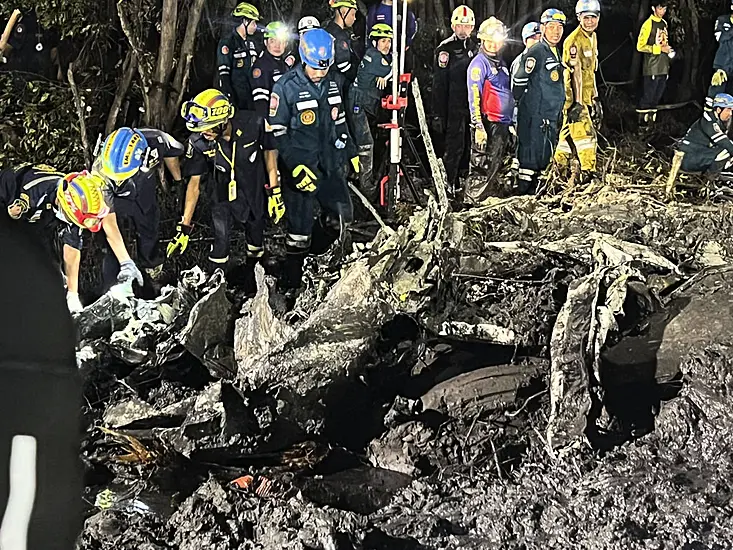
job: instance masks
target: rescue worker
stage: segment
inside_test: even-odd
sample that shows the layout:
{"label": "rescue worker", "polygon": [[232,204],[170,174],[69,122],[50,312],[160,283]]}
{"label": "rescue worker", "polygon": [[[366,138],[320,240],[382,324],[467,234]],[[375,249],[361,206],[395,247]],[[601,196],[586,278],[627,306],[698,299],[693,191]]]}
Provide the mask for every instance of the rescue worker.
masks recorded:
{"label": "rescue worker", "polygon": [[358,152],[349,133],[341,91],[343,87],[343,74],[329,70],[334,62],[334,38],[323,29],[313,29],[302,36],[299,49],[302,65],[286,74],[275,84],[271,98],[269,121],[275,137],[280,160],[280,173],[283,180],[283,196],[288,214],[287,219],[286,254],[284,285],[290,296],[300,287],[304,260],[311,246],[315,201],[320,204],[325,227],[343,237],[347,225],[353,220],[353,208],[347,184],[349,159],[358,174]]}
{"label": "rescue worker", "polygon": [[[49,252],[53,252],[57,233],[62,244],[62,256],[67,288],[67,302],[70,312],[77,313],[83,309],[78,294],[78,286],[83,228],[95,233],[102,229],[104,220],[111,210],[105,200],[103,188],[106,184],[101,177],[86,171],[64,175],[47,166],[40,165],[0,171],[0,203],[6,210],[10,219],[26,221],[38,229],[49,244]],[[121,267],[117,282],[126,283],[135,280],[142,285],[142,274],[124,250],[117,256]],[[104,231],[109,235],[108,227]]]}
{"label": "rescue worker", "polygon": [[[714,73],[711,82],[706,100],[706,108],[711,109],[714,97],[720,93],[728,93],[733,90],[733,86],[729,78],[733,71],[733,14],[719,16],[716,21],[714,31],[715,38],[718,43],[718,47],[713,62]],[[730,10],[733,11],[733,0],[731,0]]]}
{"label": "rescue worker", "polygon": [[255,265],[264,254],[263,235],[265,223],[265,194],[268,190],[267,208],[277,224],[285,213],[277,173],[277,155],[271,133],[266,130],[266,120],[251,111],[236,111],[226,97],[216,90],[209,88],[182,105],[181,114],[192,134],[188,142],[183,174],[188,180],[183,216],[176,229],[176,235],[167,248],[167,256],[186,251],[193,226],[193,216],[199,199],[202,176],[209,174],[211,214],[214,232],[214,242],[207,259],[216,267],[222,267],[228,274],[232,271],[227,267],[230,257],[230,233],[233,222],[244,227],[246,234],[246,259],[244,267],[244,292],[251,297],[256,291],[254,272]]}
{"label": "rescue worker", "polygon": [[7,45],[0,53],[0,72],[11,71],[16,71],[20,74],[29,73],[49,79],[64,81],[65,79],[61,69],[58,46],[60,41],[57,32],[42,27],[35,12],[31,11],[20,17],[11,31]]}
{"label": "rescue worker", "polygon": [[[154,282],[162,271],[164,258],[159,249],[160,210],[156,193],[157,169],[162,161],[172,176],[174,186],[178,187],[184,185],[179,158],[184,154],[184,146],[168,133],[153,129],[134,129],[123,127],[110,134],[102,145],[99,155],[93,165],[93,170],[105,178],[109,184],[105,190],[110,194],[108,201],[111,211],[104,223],[116,226],[120,220],[127,220],[133,225],[137,243],[137,259],[139,264]],[[117,261],[106,246],[102,265],[103,273],[103,284],[106,289],[114,283],[119,269]]]}
{"label": "rescue worker", "polygon": [[561,114],[565,98],[563,79],[563,65],[557,47],[562,38],[566,17],[562,11],[553,8],[544,11],[540,19],[542,35],[542,40],[530,48],[516,74],[513,83],[513,94],[517,103],[517,128],[519,169],[516,187],[519,193],[535,193],[540,174],[548,165],[553,156],[558,137],[558,120]]}
{"label": "rescue worker", "polygon": [[78,335],[64,303],[63,289],[58,272],[27,225],[14,223],[3,215],[0,219],[0,249],[3,254],[0,284],[5,290],[0,298],[0,473],[0,546],[6,550],[71,550],[76,548],[84,517],[82,499],[84,491],[83,474],[79,457],[81,449],[80,412],[82,408],[82,383],[75,357],[75,348]]}
{"label": "rescue worker", "polygon": [[373,175],[374,138],[376,134],[382,98],[391,78],[391,51],[393,32],[391,28],[383,24],[377,24],[371,29],[370,36],[372,43],[361,61],[356,78],[349,91],[347,112],[350,114],[349,119],[354,140],[358,148],[360,168],[360,184],[362,192],[371,201],[377,201],[377,189]]}
{"label": "rescue worker", "polygon": [[637,106],[637,113],[639,126],[645,126],[656,121],[657,107],[666,88],[671,62],[675,55],[674,50],[669,46],[668,35],[668,25],[664,19],[667,9],[667,3],[663,1],[655,1],[652,5],[652,14],[642,25],[637,42],[637,50],[643,54],[643,70],[642,93]]}
{"label": "rescue worker", "polygon": [[490,196],[498,194],[496,177],[502,165],[510,140],[510,128],[513,122],[514,100],[511,90],[511,79],[508,68],[500,53],[505,43],[507,31],[503,23],[493,16],[481,24],[477,37],[481,43],[479,53],[470,63],[467,76],[469,105],[472,136],[471,172],[466,183],[465,194],[465,203],[478,204]]}
{"label": "rescue worker", "polygon": [[254,112],[264,119],[268,114],[270,95],[274,83],[292,67],[282,58],[286,52],[290,36],[290,32],[286,24],[281,22],[270,22],[264,31],[266,49],[254,63],[250,79],[253,95]]}
{"label": "rescue worker", "polygon": [[577,158],[580,164],[581,174],[581,183],[588,183],[595,173],[596,165],[597,134],[596,129],[602,115],[602,109],[598,95],[595,73],[598,67],[598,52],[596,31],[600,16],[600,4],[598,0],[579,0],[576,4],[576,15],[580,24],[566,38],[563,45],[563,63],[569,68],[564,77],[565,92],[564,117],[555,156],[555,161],[561,169],[568,167],[572,158]]}
{"label": "rescue worker", "polygon": [[335,67],[344,77],[345,87],[341,90],[345,98],[348,87],[353,81],[358,70],[359,58],[355,52],[353,45],[355,38],[352,28],[356,18],[357,8],[356,0],[329,0],[329,6],[334,12],[333,19],[323,28],[333,36],[335,47]]}
{"label": "rescue worker", "polygon": [[476,42],[471,37],[475,24],[475,16],[472,9],[464,5],[456,8],[451,17],[451,27],[454,33],[448,38],[440,43],[435,52],[435,66],[433,80],[432,108],[433,112],[433,128],[437,134],[444,136],[445,146],[442,158],[445,166],[450,188],[456,190],[460,170],[468,167],[470,148],[470,130],[468,104],[468,93],[466,75],[469,66],[478,49]]}
{"label": "rescue worker", "polygon": [[[381,2],[372,5],[368,8],[366,26],[367,32],[369,32],[373,26],[379,23],[386,24],[395,30],[395,36],[398,41],[398,45],[401,44],[402,14],[402,2],[399,0],[398,10],[398,20],[396,26],[392,20],[393,0],[381,0]],[[406,29],[406,46],[409,49],[413,42],[418,30],[417,20],[412,9],[408,5]]]}
{"label": "rescue worker", "polygon": [[678,146],[679,150],[684,153],[681,165],[682,170],[688,172],[699,172],[709,174],[728,181],[733,181],[733,141],[728,137],[727,132],[730,126],[733,112],[733,96],[721,92],[714,98],[712,109],[704,112],[702,117],[691,126]]}
{"label": "rescue worker", "polygon": [[244,2],[237,4],[231,14],[241,22],[230,35],[219,41],[217,53],[218,77],[218,87],[229,99],[237,109],[252,109],[252,92],[249,79],[253,64],[259,56],[259,52],[253,38],[257,30],[257,23],[260,19],[260,15],[256,7],[249,3]]}
{"label": "rescue worker", "polygon": [[510,72],[513,78],[521,64],[524,56],[532,46],[541,40],[541,31],[539,22],[529,22],[524,25],[521,32],[522,40],[525,48],[512,62],[510,68]]}

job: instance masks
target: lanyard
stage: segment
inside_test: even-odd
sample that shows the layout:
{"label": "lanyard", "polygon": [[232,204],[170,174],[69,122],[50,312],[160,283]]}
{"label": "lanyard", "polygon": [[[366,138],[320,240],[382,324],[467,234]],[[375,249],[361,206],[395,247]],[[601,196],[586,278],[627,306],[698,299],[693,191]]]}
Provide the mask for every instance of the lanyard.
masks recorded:
{"label": "lanyard", "polygon": [[217,147],[222,156],[230,166],[230,180],[228,188],[228,200],[231,202],[236,200],[237,196],[237,190],[235,176],[236,143],[236,139],[232,143],[232,156],[230,160],[224,152],[219,142],[217,140]]}

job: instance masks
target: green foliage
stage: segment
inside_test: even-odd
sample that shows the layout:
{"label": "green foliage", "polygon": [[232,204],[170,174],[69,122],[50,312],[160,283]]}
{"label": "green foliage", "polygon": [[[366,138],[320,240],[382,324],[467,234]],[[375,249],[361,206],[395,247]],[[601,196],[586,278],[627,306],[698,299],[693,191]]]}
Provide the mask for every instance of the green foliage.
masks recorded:
{"label": "green foliage", "polygon": [[22,83],[5,74],[0,75],[0,133],[5,137],[0,148],[0,167],[12,166],[22,163],[39,163],[48,164],[62,171],[83,168],[83,151],[80,143],[77,117],[72,94],[68,87],[44,81],[34,81]]}
{"label": "green foliage", "polygon": [[101,39],[108,34],[110,30],[115,24],[114,15],[106,13],[108,3],[95,0],[17,0],[13,2],[3,2],[0,6],[0,18],[6,21],[12,10],[17,8],[26,13],[35,9],[41,25],[45,28],[53,28],[57,30],[61,38],[84,38]]}

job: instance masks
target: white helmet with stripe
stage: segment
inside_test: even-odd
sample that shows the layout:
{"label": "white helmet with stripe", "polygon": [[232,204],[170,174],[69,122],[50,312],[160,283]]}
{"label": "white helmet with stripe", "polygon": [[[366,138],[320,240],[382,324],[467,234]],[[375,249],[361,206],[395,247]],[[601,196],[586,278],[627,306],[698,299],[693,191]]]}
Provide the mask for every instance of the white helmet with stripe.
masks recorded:
{"label": "white helmet with stripe", "polygon": [[461,5],[456,8],[453,12],[451,18],[451,26],[460,25],[458,24],[466,25],[470,25],[475,26],[475,15],[472,9],[465,5]]}

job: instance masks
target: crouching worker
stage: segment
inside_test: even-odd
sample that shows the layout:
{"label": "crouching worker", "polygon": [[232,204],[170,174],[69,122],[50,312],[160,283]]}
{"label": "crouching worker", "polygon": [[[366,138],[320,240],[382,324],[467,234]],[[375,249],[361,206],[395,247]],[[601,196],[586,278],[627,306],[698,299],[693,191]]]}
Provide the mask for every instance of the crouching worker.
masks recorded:
{"label": "crouching worker", "polygon": [[[111,212],[105,200],[103,189],[105,182],[101,177],[84,172],[64,175],[47,166],[28,166],[15,170],[0,170],[0,203],[10,218],[33,224],[43,238],[50,254],[55,251],[58,237],[62,245],[62,257],[67,289],[67,304],[71,313],[78,313],[83,309],[78,292],[83,229],[96,233],[102,228],[104,218]],[[134,278],[142,282],[140,273],[128,256],[117,258],[123,266],[132,266],[119,274],[119,282],[126,282]]]}
{"label": "crouching worker", "polygon": [[702,117],[692,125],[680,143],[676,159],[681,158],[681,171],[703,173],[715,176],[720,180],[733,181],[733,143],[727,134],[733,112],[733,96],[722,93],[715,96],[711,111],[705,111]]}
{"label": "crouching worker", "polygon": [[280,171],[284,182],[283,195],[287,211],[286,261],[284,281],[287,293],[291,295],[300,287],[304,261],[310,249],[316,201],[321,205],[324,229],[341,236],[345,235],[346,227],[353,219],[353,208],[347,183],[349,161],[358,173],[359,162],[358,152],[349,133],[343,99],[341,95],[343,75],[336,71],[328,72],[334,62],[334,38],[323,29],[313,29],[302,35],[299,48],[302,65],[286,74],[275,84],[271,98],[269,118],[281,160]]}
{"label": "crouching worker", "polygon": [[234,222],[246,231],[246,257],[243,289],[248,297],[256,293],[254,267],[264,253],[263,238],[265,222],[265,192],[269,191],[268,209],[275,222],[279,222],[285,212],[277,176],[277,156],[271,134],[267,132],[265,120],[252,111],[240,111],[235,114],[234,108],[225,95],[213,88],[200,93],[192,100],[184,103],[181,112],[187,127],[193,133],[189,139],[183,171],[184,178],[188,179],[183,217],[177,227],[177,234],[167,248],[167,256],[185,252],[193,226],[193,217],[199,198],[202,175],[209,174],[209,193],[214,234],[214,242],[208,257],[213,267],[220,267],[226,271],[230,256],[231,227]]}
{"label": "crouching worker", "polygon": [[373,176],[374,143],[382,97],[391,77],[391,58],[390,53],[393,35],[393,31],[388,25],[379,23],[372,28],[369,35],[372,45],[367,51],[360,64],[355,82],[350,87],[348,102],[352,132],[359,152],[361,190],[370,201],[375,202],[377,198],[377,189]]}

